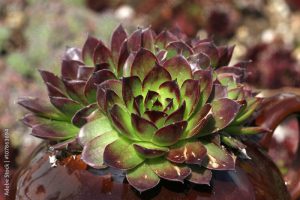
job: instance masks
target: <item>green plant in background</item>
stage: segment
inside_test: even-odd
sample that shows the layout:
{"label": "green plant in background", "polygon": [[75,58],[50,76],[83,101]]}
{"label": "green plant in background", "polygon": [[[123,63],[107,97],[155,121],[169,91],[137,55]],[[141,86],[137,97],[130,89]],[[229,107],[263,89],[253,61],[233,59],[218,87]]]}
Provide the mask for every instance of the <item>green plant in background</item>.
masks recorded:
{"label": "green plant in background", "polygon": [[245,156],[246,145],[241,142],[241,135],[254,134],[267,131],[260,127],[246,127],[247,121],[261,101],[254,97],[251,91],[242,84],[244,76],[243,62],[228,67],[234,47],[216,47],[210,39],[201,40],[197,39],[189,40],[181,33],[172,33],[168,31],[164,31],[157,35],[150,28],[138,29],[128,36],[123,27],[119,26],[112,34],[110,47],[106,46],[103,42],[93,37],[89,36],[82,50],[74,48],[69,48],[64,55],[61,70],[61,78],[47,71],[40,71],[47,86],[51,104],[39,103],[37,99],[22,99],[19,103],[34,113],[24,117],[24,123],[33,128],[33,135],[55,142],[55,147],[78,141],[82,148],[82,160],[92,167],[101,169],[111,167],[123,170],[129,183],[140,192],[153,188],[163,179],[182,182],[186,180],[198,184],[209,184],[214,170],[234,170],[236,157],[241,155]]}

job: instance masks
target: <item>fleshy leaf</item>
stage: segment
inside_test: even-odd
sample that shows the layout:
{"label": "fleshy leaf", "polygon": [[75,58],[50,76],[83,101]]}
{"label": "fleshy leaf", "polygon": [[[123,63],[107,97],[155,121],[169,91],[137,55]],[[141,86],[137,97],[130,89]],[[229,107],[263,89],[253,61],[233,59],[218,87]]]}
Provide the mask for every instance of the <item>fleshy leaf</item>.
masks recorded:
{"label": "fleshy leaf", "polygon": [[168,53],[167,54],[167,59],[169,59],[178,55],[181,55],[185,57],[189,57],[193,52],[191,48],[183,42],[179,41],[173,41],[175,42],[171,42],[167,45],[166,49]]}
{"label": "fleshy leaf", "polygon": [[188,60],[190,64],[193,71],[199,70],[201,69],[205,69],[209,67],[210,65],[210,60],[208,56],[202,53],[197,53],[199,54],[195,54],[189,57]]}
{"label": "fleshy leaf", "polygon": [[179,105],[180,101],[180,90],[176,82],[174,81],[168,81],[166,82],[165,82],[159,86],[159,93],[161,97],[164,101],[163,102],[164,105],[167,105],[169,103],[168,99],[172,99],[174,104]]}
{"label": "fleshy leaf", "polygon": [[141,80],[136,76],[132,76],[128,77],[124,77],[122,80],[122,93],[123,99],[127,107],[131,108],[131,107],[133,104],[134,97],[135,97],[139,96],[142,92],[142,87]]}
{"label": "fleshy leaf", "polygon": [[105,132],[100,135],[97,136],[85,144],[82,153],[82,157],[81,155],[82,160],[90,166],[94,168],[101,168],[105,167],[103,159],[103,155],[104,153],[105,147],[118,139],[118,135],[114,130],[110,130],[112,131]]}
{"label": "fleshy leaf", "polygon": [[96,109],[98,108],[97,104],[91,104],[77,111],[74,115],[72,119],[72,123],[77,126],[80,127],[87,123],[87,122],[91,120],[91,118],[96,117],[93,115],[98,115],[95,113],[99,113],[100,112]]}
{"label": "fleshy leaf", "polygon": [[33,127],[32,131],[32,135],[33,135],[40,138],[57,141],[58,140],[65,140],[74,137],[78,134],[79,130],[77,127],[67,122],[57,121],[53,120],[49,120],[45,123],[39,124]]}
{"label": "fleshy leaf", "polygon": [[193,142],[188,142],[186,143],[182,142],[182,144],[175,145],[173,148],[171,148],[167,156],[167,159],[173,162],[178,163],[182,163],[184,162],[188,164],[194,164],[201,165],[202,162],[206,156],[207,149],[206,151],[206,149],[202,143],[197,141],[191,141]]}
{"label": "fleshy leaf", "polygon": [[75,101],[67,98],[61,97],[50,97],[50,101],[56,108],[62,112],[67,116],[71,118],[73,117],[76,112],[82,108],[82,105]]}
{"label": "fleshy leaf", "polygon": [[122,25],[119,25],[114,31],[112,35],[111,42],[111,50],[112,56],[114,60],[115,64],[118,64],[119,54],[121,50],[123,43],[126,39],[127,38],[127,34],[124,29]]}
{"label": "fleshy leaf", "polygon": [[186,105],[185,100],[180,107],[175,111],[168,116],[165,121],[165,125],[167,125],[177,122],[182,121],[184,119],[184,115],[186,107]]}
{"label": "fleshy leaf", "polygon": [[209,142],[205,143],[204,144],[204,145],[207,150],[208,159],[208,163],[205,166],[206,168],[214,170],[234,170],[235,168],[235,157],[228,152],[227,152],[225,148],[221,147],[218,146],[213,143]]}
{"label": "fleshy leaf", "polygon": [[104,63],[108,63],[109,64],[109,68],[112,72],[116,73],[116,67],[114,63],[113,62],[112,54],[108,48],[101,42],[100,42],[95,49],[95,51],[93,57],[94,64],[97,65]]}
{"label": "fleshy leaf", "polygon": [[172,80],[177,80],[179,86],[181,86],[184,81],[192,78],[192,72],[189,64],[187,60],[182,56],[177,56],[168,60],[164,63],[163,67],[167,69],[167,70],[170,74],[172,78]]}
{"label": "fleshy leaf", "polygon": [[168,43],[173,42],[171,41],[175,41],[177,40],[176,36],[171,33],[172,32],[166,31],[162,31],[156,38],[156,44],[159,48],[160,49],[165,49]]}
{"label": "fleshy leaf", "polygon": [[153,53],[148,50],[142,48],[142,49],[139,50],[132,64],[131,69],[131,76],[137,76],[142,80],[144,80],[145,76],[154,68],[157,62],[156,58]]}
{"label": "fleshy leaf", "polygon": [[152,170],[160,177],[167,180],[174,181],[178,181],[182,183],[183,183],[184,179],[190,175],[191,171],[191,169],[190,168],[178,165],[175,165],[168,161],[162,158],[158,158],[156,159],[152,159],[147,162]]}
{"label": "fleshy leaf", "polygon": [[93,103],[96,102],[96,97],[97,87],[96,85],[100,84],[107,80],[112,79],[116,79],[116,77],[113,72],[109,71],[111,70],[104,69],[94,73],[88,80],[86,84],[84,89],[84,93],[89,103]]}
{"label": "fleshy leaf", "polygon": [[43,70],[39,70],[40,74],[42,78],[45,83],[49,83],[56,88],[61,92],[63,93],[64,89],[65,91],[64,85],[60,78],[57,77],[57,76],[50,72]]}
{"label": "fleshy leaf", "polygon": [[132,169],[143,162],[144,158],[140,157],[137,153],[132,144],[122,139],[117,139],[117,140],[110,144],[106,146],[106,147],[104,151],[104,158],[105,164],[111,167],[114,167],[119,169],[126,170]]}
{"label": "fleshy leaf", "polygon": [[128,47],[131,52],[135,52],[139,50],[141,48],[142,42],[142,29],[138,28],[140,29],[138,29],[131,34],[128,38]]}
{"label": "fleshy leaf", "polygon": [[206,103],[211,93],[213,85],[213,78],[212,71],[208,70],[198,70],[193,73],[194,79],[199,80],[200,80],[201,92],[200,102],[203,106]]}
{"label": "fleshy leaf", "polygon": [[124,107],[116,104],[112,108],[109,112],[113,123],[116,128],[118,129],[120,134],[130,139],[135,140],[137,139],[132,126],[131,123],[131,119],[130,115]]}
{"label": "fleshy leaf", "polygon": [[80,130],[78,135],[78,139],[81,145],[84,145],[98,136],[99,136],[105,133],[105,132],[109,132],[113,130],[113,127],[112,127],[108,118],[104,116],[101,116],[103,117],[94,120],[84,125]]}
{"label": "fleshy leaf", "polygon": [[258,126],[259,127],[251,127],[235,126],[230,126],[226,128],[223,130],[230,134],[237,135],[250,135],[262,133],[271,132],[271,130],[267,128]]}
{"label": "fleshy leaf", "polygon": [[167,114],[163,112],[159,111],[156,111],[150,110],[148,111],[147,111],[144,113],[147,118],[154,123],[157,127],[161,127],[163,124],[165,120],[164,118],[167,117]]}
{"label": "fleshy leaf", "polygon": [[[186,136],[188,138],[192,137],[200,133],[202,129],[206,126],[212,115],[211,114],[211,105],[209,104],[205,104],[201,109],[201,110],[197,112],[190,118],[186,131],[187,131]],[[213,126],[212,130],[214,128]]]}
{"label": "fleshy leaf", "polygon": [[181,98],[185,100],[186,104],[186,111],[185,109],[186,116],[190,116],[193,112],[198,103],[200,94],[200,84],[198,80],[186,79],[188,80],[185,80],[181,87],[180,91],[181,93]]}
{"label": "fleshy leaf", "polygon": [[201,184],[210,185],[210,182],[212,178],[212,174],[211,170],[206,169],[199,166],[190,166],[191,170],[192,170],[191,175],[186,179],[190,182],[197,184]]}
{"label": "fleshy leaf", "polygon": [[82,58],[84,62],[88,65],[92,65],[93,64],[92,60],[93,62],[93,56],[95,49],[99,42],[100,41],[95,38],[89,35],[88,35],[87,39],[83,47],[82,52]]}
{"label": "fleshy leaf", "polygon": [[180,121],[182,122],[177,122],[164,127],[157,130],[154,135],[152,140],[153,142],[154,143],[160,146],[169,146],[174,144],[179,140],[185,129],[187,125],[187,122],[185,121]]}
{"label": "fleshy leaf", "polygon": [[18,104],[29,110],[34,113],[40,116],[52,119],[59,120],[66,120],[67,118],[65,115],[60,112],[51,104],[47,102],[41,100],[37,98],[31,98],[27,97],[29,98],[22,98],[18,100]]}
{"label": "fleshy leaf", "polygon": [[160,178],[156,175],[146,163],[143,163],[143,164],[127,172],[126,176],[127,180],[131,186],[132,186],[140,192],[142,192],[150,189],[156,186],[160,182]]}
{"label": "fleshy leaf", "polygon": [[155,52],[154,43],[154,36],[153,38],[154,34],[152,33],[154,33],[151,28],[146,28],[148,29],[143,30],[142,35],[142,42],[143,48],[147,49],[154,53]]}
{"label": "fleshy leaf", "polygon": [[167,81],[171,81],[171,76],[167,70],[162,67],[158,66],[156,66],[148,73],[143,81],[143,88],[144,90],[148,90],[157,91],[160,85],[165,82]]}
{"label": "fleshy leaf", "polygon": [[215,45],[211,42],[205,42],[198,44],[195,48],[194,46],[194,51],[197,53],[203,53],[207,55],[210,58],[211,64],[214,68],[218,64],[219,54],[218,56],[218,51]]}
{"label": "fleshy leaf", "polygon": [[86,82],[87,81],[79,80],[73,80],[67,81],[69,80],[64,80],[64,83],[67,90],[68,95],[74,100],[79,101],[77,102],[87,103],[87,102],[86,98],[84,94],[84,90]]}
{"label": "fleshy leaf", "polygon": [[160,147],[152,144],[153,143],[142,142],[138,142],[140,143],[134,143],[133,145],[135,149],[138,153],[139,154],[143,157],[148,158],[152,158],[159,157],[163,155],[168,152],[169,149],[164,147]]}
{"label": "fleshy leaf", "polygon": [[216,123],[215,125],[217,129],[215,130],[219,130],[224,128],[230,124],[234,119],[240,108],[240,104],[232,100],[224,98],[225,99],[219,99],[215,101],[212,102],[212,113]]}
{"label": "fleshy leaf", "polygon": [[42,117],[40,117],[31,113],[28,114],[26,114],[22,120],[24,124],[30,127],[33,127],[40,124],[44,124],[48,122],[50,120]]}
{"label": "fleshy leaf", "polygon": [[74,60],[63,60],[61,66],[61,75],[63,79],[72,80],[76,80],[78,76],[78,69],[85,64],[82,63],[82,62]]}
{"label": "fleshy leaf", "polygon": [[111,90],[115,92],[119,97],[122,97],[122,85],[121,81],[117,80],[114,80],[110,79],[112,80],[107,80],[103,82],[99,85],[98,84],[97,91],[97,99],[99,107],[105,112],[106,112],[105,108],[106,100],[106,92],[107,90]]}
{"label": "fleshy leaf", "polygon": [[152,138],[157,129],[157,128],[152,122],[145,119],[135,114],[131,114],[131,121],[132,125],[136,131],[138,137],[140,137],[140,139],[147,141],[151,141]]}

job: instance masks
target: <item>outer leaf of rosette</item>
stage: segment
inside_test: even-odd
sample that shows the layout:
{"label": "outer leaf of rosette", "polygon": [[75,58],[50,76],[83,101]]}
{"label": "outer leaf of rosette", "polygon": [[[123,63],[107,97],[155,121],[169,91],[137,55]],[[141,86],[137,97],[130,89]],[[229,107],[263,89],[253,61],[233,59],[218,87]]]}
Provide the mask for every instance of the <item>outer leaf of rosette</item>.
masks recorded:
{"label": "outer leaf of rosette", "polygon": [[126,139],[120,138],[110,144],[106,146],[105,150],[104,151],[104,160],[105,164],[111,167],[112,167],[123,170],[127,170],[135,168],[145,160],[144,158],[138,155],[131,142],[127,141]]}
{"label": "outer leaf of rosette", "polygon": [[223,147],[218,146],[215,144],[211,142],[203,142],[204,145],[207,150],[208,162],[205,164],[202,165],[206,167],[206,168],[214,170],[234,170],[235,168],[235,157],[230,153]]}
{"label": "outer leaf of rosette", "polygon": [[141,48],[137,53],[133,61],[130,72],[131,76],[137,76],[141,79],[139,80],[144,80],[145,76],[156,66],[157,60],[155,56],[151,51]]}
{"label": "outer leaf of rosette", "polygon": [[146,158],[153,158],[160,157],[166,154],[169,150],[169,149],[165,147],[161,147],[148,142],[136,142],[132,144],[138,154],[143,157]]}
{"label": "outer leaf of rosette", "polygon": [[105,132],[100,133],[102,134],[97,133],[98,136],[95,137],[91,140],[86,143],[85,142],[84,148],[82,152],[82,157],[81,155],[82,160],[90,166],[94,168],[102,168],[106,167],[104,164],[104,151],[107,145],[108,145],[117,140],[119,137],[116,131],[112,130]]}
{"label": "outer leaf of rosette", "polygon": [[157,158],[155,159],[151,159],[147,161],[148,164],[153,171],[161,178],[171,181],[175,181],[182,182],[183,184],[184,179],[188,177],[190,175],[191,171],[192,170],[184,165],[177,164],[173,164],[164,158]]}
{"label": "outer leaf of rosette", "polygon": [[179,55],[180,56],[176,56],[166,61],[163,65],[163,66],[170,74],[172,78],[172,80],[177,80],[179,86],[181,87],[181,86],[185,80],[193,78],[192,77],[192,73],[191,68],[188,62],[184,57]]}
{"label": "outer leaf of rosette", "polygon": [[127,172],[126,177],[130,185],[132,186],[140,192],[142,192],[150,189],[155,187],[160,182],[160,178],[154,173],[147,163],[144,163]]}

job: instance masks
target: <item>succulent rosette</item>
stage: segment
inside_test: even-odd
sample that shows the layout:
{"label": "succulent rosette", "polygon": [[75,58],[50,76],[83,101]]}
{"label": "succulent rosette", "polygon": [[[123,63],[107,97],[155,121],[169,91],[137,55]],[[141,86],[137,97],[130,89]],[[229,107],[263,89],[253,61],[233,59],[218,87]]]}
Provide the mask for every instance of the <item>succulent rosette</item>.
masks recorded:
{"label": "succulent rosette", "polygon": [[[88,38],[82,50],[74,49],[69,49],[64,57],[61,79],[49,72],[41,71],[42,76],[48,88],[51,106],[47,107],[43,104],[39,104],[36,100],[24,100],[19,102],[34,113],[25,117],[25,122],[32,127],[34,135],[61,143],[75,138],[83,148],[82,153],[82,160],[94,168],[101,168],[111,167],[123,170],[129,183],[140,192],[153,188],[163,179],[182,182],[186,180],[198,184],[209,184],[214,170],[234,170],[236,157],[245,153],[246,146],[241,141],[241,135],[253,134],[265,131],[260,127],[246,127],[247,121],[260,103],[260,99],[256,98],[249,89],[242,84],[245,74],[244,63],[239,63],[233,66],[228,66],[234,47],[218,47],[209,39],[201,40],[197,39],[189,40],[180,32],[172,33],[168,31],[164,31],[157,35],[149,28],[145,29],[138,29],[128,36],[123,27],[119,26],[112,35],[111,44],[108,48],[105,43],[92,37]],[[66,126],[56,125],[62,123]]]}

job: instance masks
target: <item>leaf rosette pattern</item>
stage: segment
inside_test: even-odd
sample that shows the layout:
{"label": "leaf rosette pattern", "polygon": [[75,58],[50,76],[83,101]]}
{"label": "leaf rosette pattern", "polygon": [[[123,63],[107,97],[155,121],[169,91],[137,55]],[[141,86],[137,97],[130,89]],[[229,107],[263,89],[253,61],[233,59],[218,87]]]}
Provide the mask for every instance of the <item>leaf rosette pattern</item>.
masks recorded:
{"label": "leaf rosette pattern", "polygon": [[33,112],[25,116],[24,122],[33,128],[33,134],[38,137],[54,141],[58,144],[76,141],[82,146],[82,160],[92,167],[97,168],[113,167],[125,171],[126,177],[129,183],[140,192],[153,188],[163,179],[182,182],[186,180],[196,184],[210,184],[213,170],[234,170],[236,157],[243,153],[246,147],[240,140],[241,135],[259,133],[266,130],[260,127],[249,127],[245,125],[261,101],[252,94],[251,90],[242,84],[245,75],[244,62],[239,63],[233,66],[228,66],[233,52],[234,47],[218,47],[209,39],[201,40],[197,39],[189,40],[181,34],[164,31],[157,35],[150,28],[138,29],[128,36],[124,28],[120,26],[113,32],[110,47],[106,46],[104,42],[89,36],[82,50],[74,48],[68,49],[63,59],[61,77],[46,71],[40,71],[47,86],[51,104],[44,104],[35,99],[22,99],[19,103]]}

